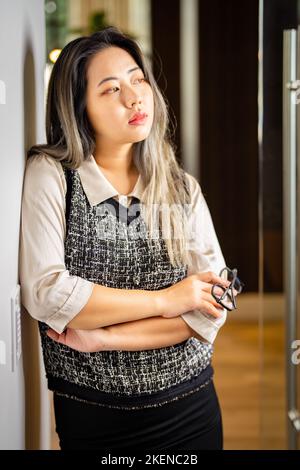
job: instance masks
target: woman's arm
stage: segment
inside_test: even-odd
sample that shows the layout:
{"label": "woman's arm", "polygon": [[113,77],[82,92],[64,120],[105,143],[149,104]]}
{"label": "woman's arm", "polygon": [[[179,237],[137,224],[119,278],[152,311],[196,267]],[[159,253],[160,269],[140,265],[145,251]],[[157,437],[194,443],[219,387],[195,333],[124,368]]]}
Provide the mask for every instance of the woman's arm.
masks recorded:
{"label": "woman's arm", "polygon": [[66,325],[68,328],[83,329],[94,329],[98,327],[104,327],[124,322],[131,321],[158,316],[162,313],[161,308],[160,291],[154,291],[131,289],[127,289],[113,288],[95,284],[92,291],[92,294],[86,304],[76,316]]}
{"label": "woman's arm", "polygon": [[113,325],[106,328],[110,334],[109,341],[110,349],[114,349],[134,351],[148,349],[152,349],[170,346],[184,341],[193,336],[203,341],[206,341],[197,333],[180,317],[171,318],[157,317],[150,318],[129,322],[123,324]]}
{"label": "woman's arm", "polygon": [[48,334],[50,338],[77,350],[85,352],[92,352],[108,350],[120,350],[135,351],[160,348],[170,346],[181,342],[193,336],[204,342],[207,341],[188,326],[186,322],[180,317],[171,318],[157,317],[123,323],[93,330],[84,330],[68,329],[60,335],[53,330],[48,330]]}

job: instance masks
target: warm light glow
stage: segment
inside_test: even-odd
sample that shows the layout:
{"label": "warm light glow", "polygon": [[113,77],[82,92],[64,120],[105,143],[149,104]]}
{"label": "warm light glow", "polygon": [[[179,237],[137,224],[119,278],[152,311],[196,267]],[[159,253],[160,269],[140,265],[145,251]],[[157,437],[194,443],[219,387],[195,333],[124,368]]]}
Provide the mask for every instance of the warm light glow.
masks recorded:
{"label": "warm light glow", "polygon": [[49,54],[49,58],[51,61],[51,62],[55,63],[57,59],[60,54],[62,49],[53,49]]}

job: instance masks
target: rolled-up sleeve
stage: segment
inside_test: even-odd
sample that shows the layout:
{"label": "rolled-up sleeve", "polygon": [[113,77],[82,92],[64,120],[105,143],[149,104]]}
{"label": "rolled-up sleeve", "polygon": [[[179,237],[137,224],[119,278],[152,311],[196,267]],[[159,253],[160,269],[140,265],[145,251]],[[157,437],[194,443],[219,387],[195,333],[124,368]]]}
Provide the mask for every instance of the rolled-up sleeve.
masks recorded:
{"label": "rolled-up sleeve", "polygon": [[[189,220],[190,224],[189,228],[190,236],[187,247],[190,252],[191,257],[191,261],[188,267],[188,276],[198,272],[212,271],[218,275],[221,269],[225,267],[226,265],[215,230],[210,212],[198,181],[191,175],[186,173],[189,180],[191,192],[191,210],[189,216]],[[181,315],[188,325],[208,342],[213,343],[221,326],[225,323],[227,316],[227,311],[224,307],[220,318],[216,318],[198,310],[189,311]]]}
{"label": "rolled-up sleeve", "polygon": [[26,165],[22,196],[20,242],[19,271],[22,304],[33,318],[46,323],[57,332],[61,333],[69,322],[76,316],[89,300],[94,286],[92,282],[70,274],[65,265],[64,258],[64,242],[66,230],[65,215],[65,198],[66,184],[61,164],[50,157],[42,155],[35,155],[29,158]]}

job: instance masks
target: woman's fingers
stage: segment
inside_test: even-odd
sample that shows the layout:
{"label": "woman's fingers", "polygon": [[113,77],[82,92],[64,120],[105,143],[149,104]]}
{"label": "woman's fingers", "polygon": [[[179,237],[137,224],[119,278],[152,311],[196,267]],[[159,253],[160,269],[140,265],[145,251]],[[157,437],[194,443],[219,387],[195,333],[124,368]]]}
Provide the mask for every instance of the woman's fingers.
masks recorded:
{"label": "woman's fingers", "polygon": [[196,275],[199,279],[200,280],[206,283],[215,284],[219,284],[223,285],[227,287],[230,285],[230,281],[219,276],[213,272],[211,271],[206,271],[208,272],[198,273]]}
{"label": "woman's fingers", "polygon": [[47,335],[52,339],[57,341],[57,340],[59,336],[59,334],[50,328],[47,331]]}
{"label": "woman's fingers", "polygon": [[47,335],[53,340],[64,344],[65,340],[65,333],[60,334],[53,330],[54,329],[49,328],[47,331]]}
{"label": "woman's fingers", "polygon": [[209,302],[218,309],[222,309],[223,308],[215,299],[212,295],[206,292],[202,292],[202,299],[208,302]]}
{"label": "woman's fingers", "polygon": [[[217,294],[222,295],[224,292],[224,290],[222,290],[227,288],[227,287],[220,283],[215,283],[218,285],[214,288],[214,292]],[[206,282],[202,282],[202,284],[201,289],[209,293],[211,293],[212,286],[213,285]],[[235,289],[233,288],[228,291],[229,292],[232,290],[234,296],[236,296],[238,295],[238,291]],[[223,289],[221,287],[217,287],[220,285],[223,286]],[[228,282],[230,285],[230,282],[229,281],[225,281]]]}
{"label": "woman's fingers", "polygon": [[221,306],[217,307],[211,302],[204,299],[203,298],[202,304],[202,308],[199,310],[204,310],[204,312],[216,318],[220,318],[222,315],[223,309]]}
{"label": "woman's fingers", "polygon": [[[201,290],[202,290],[208,293],[211,293],[212,288],[212,284],[211,284],[204,282],[203,282],[201,286]],[[217,286],[215,288],[214,286],[214,291],[219,294],[222,295],[224,291],[223,289]]]}

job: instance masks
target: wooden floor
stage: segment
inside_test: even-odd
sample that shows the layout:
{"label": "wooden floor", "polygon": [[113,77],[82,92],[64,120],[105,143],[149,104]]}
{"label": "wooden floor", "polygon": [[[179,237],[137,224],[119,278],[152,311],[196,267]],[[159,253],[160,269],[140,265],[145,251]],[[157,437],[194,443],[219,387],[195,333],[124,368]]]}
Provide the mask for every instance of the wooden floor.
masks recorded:
{"label": "wooden floor", "polygon": [[286,449],[285,434],[285,388],[284,365],[284,336],[283,325],[281,321],[265,322],[263,329],[259,329],[257,323],[233,322],[227,321],[215,342],[214,366],[215,370],[215,383],[222,409],[224,432],[224,449]]}
{"label": "wooden floor", "polygon": [[223,419],[224,449],[259,449],[260,445],[259,438],[259,388],[260,384],[259,365],[258,330],[257,325],[245,323],[231,323],[227,322],[216,338],[213,364],[215,372],[215,385],[219,398]]}
{"label": "wooden floor", "polygon": [[[263,332],[263,337],[258,335],[262,331],[256,322],[240,322],[227,320],[215,342],[213,365],[215,372],[215,384],[223,415],[224,449],[285,449],[284,395],[284,379],[283,375],[284,365],[284,340],[283,327],[280,321],[270,322],[264,325]],[[59,448],[52,415],[52,449]]]}

